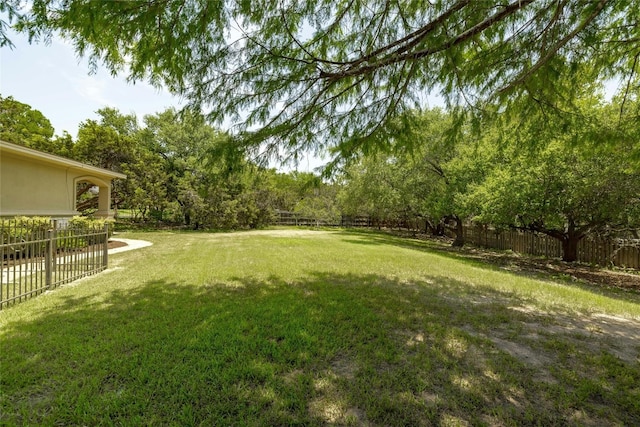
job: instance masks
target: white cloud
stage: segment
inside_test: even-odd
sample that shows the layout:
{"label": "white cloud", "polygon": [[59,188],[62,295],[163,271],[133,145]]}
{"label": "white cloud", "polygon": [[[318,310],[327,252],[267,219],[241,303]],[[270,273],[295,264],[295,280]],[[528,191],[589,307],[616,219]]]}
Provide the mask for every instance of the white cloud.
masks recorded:
{"label": "white cloud", "polygon": [[74,78],[68,78],[72,86],[77,93],[84,98],[92,102],[106,106],[115,104],[107,98],[105,91],[108,82],[96,76],[77,76]]}

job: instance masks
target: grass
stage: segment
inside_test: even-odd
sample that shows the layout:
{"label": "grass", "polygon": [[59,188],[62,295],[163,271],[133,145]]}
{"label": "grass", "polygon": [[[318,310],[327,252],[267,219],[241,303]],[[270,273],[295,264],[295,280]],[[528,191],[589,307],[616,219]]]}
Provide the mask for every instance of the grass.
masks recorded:
{"label": "grass", "polygon": [[374,233],[354,233],[341,231],[276,230],[265,232],[207,234],[191,233],[141,233],[122,236],[153,241],[152,247],[111,256],[109,271],[79,281],[0,312],[0,425],[551,425],[636,425],[640,423],[640,300],[637,294],[597,291],[581,285],[522,276],[434,250],[433,244]]}

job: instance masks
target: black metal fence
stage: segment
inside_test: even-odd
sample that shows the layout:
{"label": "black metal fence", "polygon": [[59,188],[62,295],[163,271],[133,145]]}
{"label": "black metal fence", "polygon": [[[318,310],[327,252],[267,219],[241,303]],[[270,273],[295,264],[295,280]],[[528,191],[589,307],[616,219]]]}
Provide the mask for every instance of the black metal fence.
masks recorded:
{"label": "black metal fence", "polygon": [[101,226],[93,225],[68,225],[62,222],[39,219],[13,219],[11,220],[0,220],[0,258],[1,262],[0,289],[0,309],[21,301],[82,277],[96,273],[106,269],[108,260],[108,225]]}

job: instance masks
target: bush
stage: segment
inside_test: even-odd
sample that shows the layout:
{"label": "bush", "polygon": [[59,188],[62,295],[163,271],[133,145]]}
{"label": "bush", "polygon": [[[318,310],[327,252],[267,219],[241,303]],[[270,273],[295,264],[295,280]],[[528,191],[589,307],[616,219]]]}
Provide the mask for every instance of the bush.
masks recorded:
{"label": "bush", "polygon": [[[74,239],[73,235],[89,234],[103,231],[105,226],[108,225],[107,239],[113,235],[115,221],[111,219],[98,219],[81,216],[75,216],[67,223],[67,229],[73,230],[70,238]],[[104,243],[105,239],[103,236],[88,236],[79,239],[75,237],[78,243],[76,247],[87,247],[85,246]]]}
{"label": "bush", "polygon": [[[47,247],[47,231],[52,229],[54,225],[50,217],[17,217],[10,219],[0,219],[0,242],[2,246],[3,258],[34,257],[44,255]],[[105,243],[105,236],[91,236],[90,234],[103,231],[105,224],[109,224],[107,239],[113,234],[112,220],[94,219],[86,217],[76,216],[71,219],[63,226],[58,226],[56,246],[58,251],[67,251],[80,249],[90,245]]]}
{"label": "bush", "polygon": [[50,218],[42,217],[16,217],[12,219],[0,219],[0,244],[2,244],[3,257],[36,256],[43,254],[46,247],[46,242],[42,241],[46,238],[46,233],[51,227],[51,222]]}

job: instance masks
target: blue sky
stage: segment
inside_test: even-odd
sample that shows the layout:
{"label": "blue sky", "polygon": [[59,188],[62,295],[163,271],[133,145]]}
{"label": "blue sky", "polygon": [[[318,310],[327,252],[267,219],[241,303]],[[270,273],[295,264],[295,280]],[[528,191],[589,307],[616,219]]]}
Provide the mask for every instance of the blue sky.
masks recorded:
{"label": "blue sky", "polygon": [[60,39],[54,38],[50,44],[29,44],[26,37],[13,33],[10,37],[14,44],[13,49],[6,47],[0,48],[0,92],[3,97],[13,96],[16,100],[27,104],[40,111],[50,120],[58,136],[65,130],[76,138],[79,123],[83,121],[97,118],[96,111],[107,106],[116,108],[123,113],[135,113],[141,121],[144,115],[162,111],[171,106],[178,108],[181,106],[180,100],[165,91],[160,91],[143,82],[128,83],[124,77],[113,77],[105,69],[99,69],[97,73],[91,75],[87,59],[77,58],[72,45]]}

